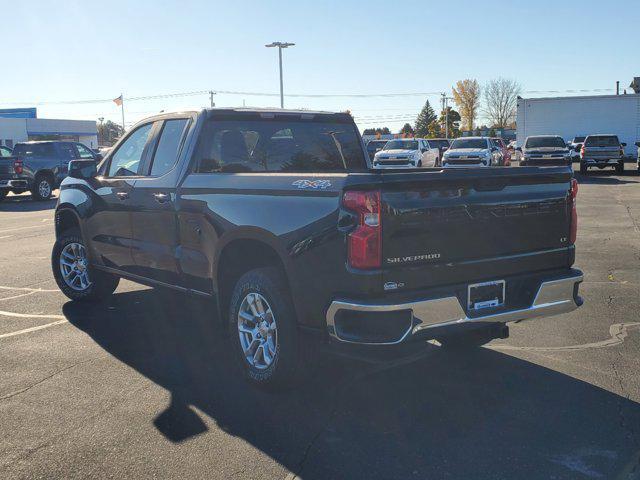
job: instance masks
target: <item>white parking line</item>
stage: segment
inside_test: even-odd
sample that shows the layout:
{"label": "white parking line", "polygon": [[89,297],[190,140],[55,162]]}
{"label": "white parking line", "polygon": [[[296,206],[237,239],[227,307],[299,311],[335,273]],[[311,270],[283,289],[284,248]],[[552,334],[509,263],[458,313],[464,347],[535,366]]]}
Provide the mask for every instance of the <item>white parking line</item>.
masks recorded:
{"label": "white parking line", "polygon": [[49,226],[47,225],[36,225],[32,226],[28,226],[12,228],[8,229],[0,230],[0,233],[4,233],[14,231],[26,229],[41,228]]}
{"label": "white parking line", "polygon": [[[29,333],[35,331],[41,330],[47,328],[57,325],[63,324],[69,322],[66,320],[60,320],[51,323],[38,326],[30,328],[12,332],[0,335],[0,339],[19,335]],[[5,312],[0,312],[1,314]]]}
{"label": "white parking line", "polygon": [[14,312],[0,311],[1,316],[24,318],[38,318],[57,319],[56,321],[46,324],[8,333],[0,334],[0,339],[11,337],[24,334],[67,323],[69,322],[63,315],[47,314],[26,314]]}
{"label": "white parking line", "polygon": [[[20,287],[0,286],[0,290],[16,290],[20,291],[39,292],[58,292],[61,290],[57,289],[44,289],[38,288]],[[37,282],[40,283],[44,283],[42,282]]]}

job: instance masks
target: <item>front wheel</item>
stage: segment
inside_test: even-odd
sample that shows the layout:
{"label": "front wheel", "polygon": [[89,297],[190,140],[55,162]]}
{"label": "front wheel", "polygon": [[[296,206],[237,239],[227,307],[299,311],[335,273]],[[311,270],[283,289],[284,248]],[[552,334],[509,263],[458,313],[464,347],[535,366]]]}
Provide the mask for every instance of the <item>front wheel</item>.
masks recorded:
{"label": "front wheel", "polygon": [[271,389],[283,388],[292,385],[298,378],[303,366],[296,317],[284,277],[278,269],[270,267],[251,270],[243,275],[236,284],[231,298],[229,316],[229,337],[236,353],[236,361],[246,378],[255,385]]}
{"label": "front wheel", "polygon": [[101,301],[113,293],[119,284],[119,277],[95,269],[89,264],[87,250],[82,239],[78,233],[73,233],[61,236],[54,245],[52,253],[52,268],[54,277],[61,291],[70,299],[76,301]]}

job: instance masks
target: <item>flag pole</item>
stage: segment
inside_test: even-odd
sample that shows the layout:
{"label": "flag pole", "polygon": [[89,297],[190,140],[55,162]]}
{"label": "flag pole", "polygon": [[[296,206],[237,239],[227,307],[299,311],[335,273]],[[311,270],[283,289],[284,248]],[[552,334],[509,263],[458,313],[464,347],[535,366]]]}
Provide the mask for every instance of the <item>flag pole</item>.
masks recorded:
{"label": "flag pole", "polygon": [[124,107],[124,98],[122,92],[120,97],[121,99],[121,108],[122,118],[122,122],[123,134],[125,131],[125,126]]}

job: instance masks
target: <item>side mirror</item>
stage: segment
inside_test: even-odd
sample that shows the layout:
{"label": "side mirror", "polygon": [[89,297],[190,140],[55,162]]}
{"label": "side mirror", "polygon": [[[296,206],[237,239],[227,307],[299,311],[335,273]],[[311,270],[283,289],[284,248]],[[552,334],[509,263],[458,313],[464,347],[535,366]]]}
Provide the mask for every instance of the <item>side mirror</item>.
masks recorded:
{"label": "side mirror", "polygon": [[574,151],[579,152],[581,150],[582,146],[582,144],[577,144],[573,149]]}
{"label": "side mirror", "polygon": [[421,152],[424,153],[425,153],[429,150],[425,148],[421,148]]}
{"label": "side mirror", "polygon": [[515,150],[519,152],[522,152],[522,147],[516,147]]}
{"label": "side mirror", "polygon": [[622,142],[619,144],[623,147],[626,147],[627,145],[627,143],[623,142]]}
{"label": "side mirror", "polygon": [[635,145],[640,148],[640,142],[635,142]]}
{"label": "side mirror", "polygon": [[491,151],[493,152],[497,152],[498,150],[498,148],[494,146],[492,148],[491,146]]}
{"label": "side mirror", "polygon": [[94,177],[97,175],[97,171],[96,162],[92,160],[73,160],[69,162],[68,175],[73,178],[84,179],[89,179]]}
{"label": "side mirror", "polygon": [[96,163],[102,161],[104,157],[103,156],[101,153],[96,153],[95,155],[95,159]]}

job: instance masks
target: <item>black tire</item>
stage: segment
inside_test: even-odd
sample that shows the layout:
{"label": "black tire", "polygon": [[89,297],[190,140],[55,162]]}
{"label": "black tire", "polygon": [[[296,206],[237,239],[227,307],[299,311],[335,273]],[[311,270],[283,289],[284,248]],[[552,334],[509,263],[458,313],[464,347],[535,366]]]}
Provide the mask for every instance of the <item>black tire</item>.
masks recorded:
{"label": "black tire", "polygon": [[31,189],[32,198],[37,201],[46,201],[50,199],[53,191],[53,183],[50,178],[46,175],[37,175],[34,181],[34,185],[32,191]]}
{"label": "black tire", "polygon": [[3,201],[7,196],[9,192],[5,189],[1,189],[0,192],[0,201]]}
{"label": "black tire", "polygon": [[[301,353],[301,339],[298,334],[297,320],[286,282],[282,274],[278,269],[270,267],[251,270],[244,274],[237,282],[231,296],[228,324],[229,336],[234,351],[235,361],[248,381],[257,386],[271,390],[276,390],[289,387],[295,384],[307,363]],[[265,299],[273,314],[277,328],[277,339],[275,351],[271,364],[262,369],[254,367],[245,356],[241,342],[238,327],[239,311],[246,297],[251,293],[260,295]]]}
{"label": "black tire", "polygon": [[617,163],[615,167],[615,170],[617,174],[623,174],[624,172],[624,163],[621,161]]}
{"label": "black tire", "polygon": [[586,163],[582,162],[580,164],[580,172],[582,175],[586,175],[588,171],[588,169]]}
{"label": "black tire", "polygon": [[74,301],[99,302],[110,296],[116,289],[120,281],[119,277],[96,269],[88,265],[87,269],[90,282],[89,286],[82,290],[75,289],[68,285],[63,277],[60,264],[60,259],[63,250],[68,244],[75,243],[85,246],[84,242],[77,231],[73,231],[63,235],[57,239],[54,245],[52,253],[52,271],[57,284],[61,291],[70,299]]}
{"label": "black tire", "polygon": [[420,168],[422,167],[422,160],[419,160],[417,164],[417,167]]}

